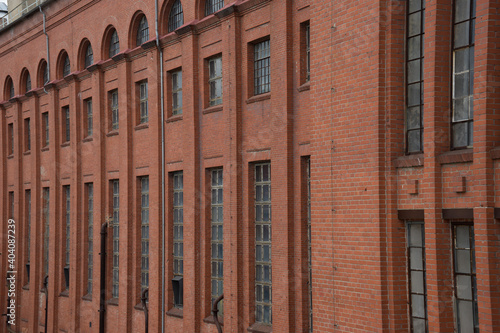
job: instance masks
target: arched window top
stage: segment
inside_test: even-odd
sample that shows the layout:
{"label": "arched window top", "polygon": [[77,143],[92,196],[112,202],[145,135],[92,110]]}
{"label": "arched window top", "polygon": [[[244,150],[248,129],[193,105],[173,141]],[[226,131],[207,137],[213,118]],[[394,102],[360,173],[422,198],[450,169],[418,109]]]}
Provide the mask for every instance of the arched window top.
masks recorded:
{"label": "arched window top", "polygon": [[4,99],[8,100],[9,99],[14,97],[15,95],[13,82],[11,77],[9,75],[6,79],[4,89]]}
{"label": "arched window top", "polygon": [[184,24],[183,19],[183,9],[180,0],[176,0],[172,6],[171,10],[170,11],[168,25],[168,32],[170,32],[174,31]]}
{"label": "arched window top", "polygon": [[142,16],[142,17],[139,23],[137,31],[136,45],[139,46],[149,40],[149,31],[148,22],[145,16]]}
{"label": "arched window top", "polygon": [[109,57],[111,58],[120,52],[120,48],[118,35],[116,29],[113,29],[113,31],[110,39],[109,50]]}
{"label": "arched window top", "polygon": [[224,0],[206,0],[205,5],[205,15],[207,16],[212,14],[218,11],[224,7]]}
{"label": "arched window top", "polygon": [[86,68],[92,65],[94,61],[93,58],[93,50],[91,45],[89,41],[88,43],[85,50],[84,67]]}
{"label": "arched window top", "polygon": [[63,77],[65,77],[71,73],[71,70],[69,57],[66,53],[64,56],[63,69]]}

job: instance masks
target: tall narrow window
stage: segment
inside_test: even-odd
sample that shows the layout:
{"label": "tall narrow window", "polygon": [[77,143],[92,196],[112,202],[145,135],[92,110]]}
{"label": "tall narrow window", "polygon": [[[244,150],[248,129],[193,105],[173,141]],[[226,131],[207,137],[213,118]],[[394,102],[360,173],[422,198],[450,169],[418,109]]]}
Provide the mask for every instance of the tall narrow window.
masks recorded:
{"label": "tall narrow window", "polygon": [[90,43],[88,43],[87,46],[85,53],[85,69],[93,64],[93,51],[92,47]]}
{"label": "tall narrow window", "polygon": [[26,92],[32,91],[31,90],[31,78],[29,73],[28,71],[26,78],[26,84],[25,88]]}
{"label": "tall narrow window", "polygon": [[65,271],[66,285],[66,289],[70,288],[69,287],[69,278],[70,252],[70,246],[71,242],[70,237],[71,233],[70,232],[71,219],[70,212],[70,187],[70,185],[63,186],[63,192],[65,196],[65,265],[64,269]]}
{"label": "tall narrow window", "polygon": [[224,7],[224,0],[206,0],[205,5],[205,15],[207,16],[212,14],[218,11]]}
{"label": "tall narrow window", "polygon": [[25,201],[26,231],[26,250],[27,274],[27,280],[29,284],[30,273],[29,272],[30,266],[30,262],[31,240],[31,190],[26,190],[25,193]]}
{"label": "tall narrow window", "polygon": [[141,292],[148,288],[149,288],[149,176],[144,176],[140,178],[141,192]]}
{"label": "tall narrow window", "polygon": [[479,329],[477,295],[476,271],[475,260],[474,230],[473,225],[469,224],[457,224],[452,226],[453,230],[454,260],[454,270],[455,288],[457,333],[478,333]]}
{"label": "tall narrow window", "polygon": [[118,130],[119,128],[119,120],[118,99],[118,90],[115,89],[109,93],[110,102],[111,118],[111,130]]}
{"label": "tall narrow window", "polygon": [[65,55],[65,57],[63,65],[63,77],[64,77],[70,74],[71,72],[69,56],[67,55]]}
{"label": "tall narrow window", "polygon": [[147,20],[145,16],[144,15],[140,21],[137,32],[137,36],[136,45],[139,46],[149,40],[149,29]]}
{"label": "tall narrow window", "polygon": [[11,124],[8,124],[8,153],[9,155],[13,155],[14,153],[14,130],[13,123],[9,123]]}
{"label": "tall narrow window", "polygon": [[66,106],[62,108],[63,118],[63,134],[64,142],[69,142],[70,140],[70,117],[69,106]]}
{"label": "tall narrow window", "polygon": [[178,115],[182,114],[182,70],[172,72],[171,76],[172,78],[172,115]]}
{"label": "tall narrow window", "polygon": [[86,184],[87,196],[87,220],[88,242],[88,249],[87,282],[87,294],[92,296],[93,259],[93,183]]}
{"label": "tall narrow window", "polygon": [[473,146],[473,105],[474,51],[475,35],[476,1],[470,0],[456,0],[454,4],[454,25],[453,56],[453,86],[452,143],[452,148],[466,148]]}
{"label": "tall narrow window", "polygon": [[172,6],[171,10],[170,10],[168,26],[168,32],[170,32],[174,31],[178,28],[183,25],[183,9],[180,0],[176,0]]}
{"label": "tall narrow window", "polygon": [[86,100],[85,99],[86,113],[86,135],[87,137],[91,137],[93,134],[93,108],[92,99],[90,98]]}
{"label": "tall narrow window", "polygon": [[148,121],[148,83],[147,81],[143,81],[138,84],[139,96],[140,121],[141,125],[143,123],[147,123]]}
{"label": "tall narrow window", "polygon": [[[211,249],[212,283],[211,288],[212,302],[223,293],[223,168],[219,168],[211,171]],[[222,311],[222,301],[219,304],[219,311]]]}
{"label": "tall narrow window", "polygon": [[6,85],[7,86],[8,98],[9,99],[14,97],[15,96],[14,85],[12,79],[9,77],[8,77]]}
{"label": "tall narrow window", "polygon": [[30,118],[26,118],[24,121],[24,131],[25,131],[24,135],[25,141],[24,145],[25,147],[25,151],[30,151],[31,149],[31,133],[30,122]]}
{"label": "tall narrow window", "polygon": [[307,24],[305,26],[305,31],[306,57],[306,81],[307,83],[310,79],[310,24],[308,21]]}
{"label": "tall narrow window", "polygon": [[311,223],[311,183],[310,162],[310,158],[308,157],[305,162],[306,166],[305,174],[306,178],[307,196],[307,232],[308,264],[308,288],[309,310],[309,332],[313,332],[313,321],[312,290],[312,255],[311,246],[312,242]]}
{"label": "tall narrow window", "polygon": [[266,93],[270,91],[270,39],[265,41],[261,42],[254,45],[254,94],[256,95]]}
{"label": "tall narrow window", "polygon": [[113,213],[112,230],[113,230],[112,237],[112,298],[118,298],[119,294],[119,181],[114,179],[111,183],[112,187],[112,209]]}
{"label": "tall narrow window", "polygon": [[14,219],[14,209],[15,205],[14,198],[14,192],[12,191],[10,192],[9,193],[9,217],[10,219]]}
{"label": "tall narrow window", "polygon": [[208,63],[209,75],[209,105],[212,106],[222,104],[222,57],[218,56],[213,58],[209,59]]}
{"label": "tall narrow window", "polygon": [[43,223],[44,227],[43,244],[43,277],[48,276],[49,268],[49,247],[50,225],[50,221],[49,216],[50,210],[49,205],[50,195],[49,188],[43,188]]}
{"label": "tall narrow window", "polygon": [[[183,171],[173,173],[173,272],[174,278],[179,277],[183,278]],[[183,297],[179,296],[174,299],[174,306],[180,308],[183,306]],[[181,291],[178,295],[182,295]]]}
{"label": "tall narrow window", "polygon": [[44,130],[43,135],[44,135],[43,146],[43,147],[47,147],[49,144],[49,121],[48,112],[44,112],[46,113],[42,113],[42,122]]}
{"label": "tall narrow window", "polygon": [[406,85],[407,94],[406,101],[406,149],[407,153],[417,153],[423,151],[423,84],[424,42],[425,0],[408,0],[407,11],[407,62]]}
{"label": "tall narrow window", "polygon": [[255,164],[255,259],[256,271],[255,284],[256,322],[260,322],[266,324],[272,324],[272,288],[271,241],[272,237],[271,226],[271,168],[270,163]]}
{"label": "tall narrow window", "polygon": [[427,332],[427,312],[426,307],[427,301],[426,288],[425,253],[425,232],[424,223],[420,222],[407,222],[407,247],[408,273],[410,304],[410,308],[411,320],[410,324],[413,332],[418,333],[423,333]]}
{"label": "tall narrow window", "polygon": [[120,48],[118,35],[116,30],[114,30],[112,34],[110,39],[109,52],[109,57],[111,58],[120,52]]}
{"label": "tall narrow window", "polygon": [[47,64],[47,63],[44,64],[43,73],[43,85],[47,84],[49,81],[49,70]]}

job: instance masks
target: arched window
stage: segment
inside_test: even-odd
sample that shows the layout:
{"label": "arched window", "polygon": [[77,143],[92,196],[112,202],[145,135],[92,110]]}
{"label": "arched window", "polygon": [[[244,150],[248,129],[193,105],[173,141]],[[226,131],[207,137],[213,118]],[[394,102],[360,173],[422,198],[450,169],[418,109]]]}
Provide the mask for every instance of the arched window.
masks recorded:
{"label": "arched window", "polygon": [[27,72],[25,84],[25,92],[29,92],[31,89],[31,78],[29,72]]}
{"label": "arched window", "polygon": [[93,50],[91,45],[90,42],[87,45],[85,53],[85,58],[84,63],[85,69],[93,64]]}
{"label": "arched window", "polygon": [[168,26],[168,32],[170,32],[174,31],[178,28],[183,25],[183,11],[182,6],[180,0],[176,0],[172,6],[171,10],[170,10]]}
{"label": "arched window", "polygon": [[120,49],[119,43],[119,39],[116,30],[114,30],[111,36],[109,47],[109,56],[110,58],[114,56],[119,53]]}
{"label": "arched window", "polygon": [[43,67],[44,67],[43,70],[43,85],[47,84],[49,81],[49,72],[48,67],[46,62]]}
{"label": "arched window", "polygon": [[43,59],[42,59],[39,64],[36,78],[36,83],[38,87],[44,86],[44,85],[48,83],[49,79],[48,67],[47,62]]}
{"label": "arched window", "polygon": [[5,83],[4,94],[6,100],[7,98],[7,100],[14,97],[14,95],[15,95],[13,82],[10,76],[8,77],[7,78]]}
{"label": "arched window", "polygon": [[66,53],[63,65],[63,77],[65,77],[71,73],[70,62],[69,57]]}
{"label": "arched window", "polygon": [[205,7],[205,15],[207,16],[212,14],[218,11],[224,7],[224,0],[206,0]]}
{"label": "arched window", "polygon": [[144,43],[149,40],[149,29],[147,20],[145,16],[144,15],[140,21],[138,28],[137,33],[136,45],[138,46]]}

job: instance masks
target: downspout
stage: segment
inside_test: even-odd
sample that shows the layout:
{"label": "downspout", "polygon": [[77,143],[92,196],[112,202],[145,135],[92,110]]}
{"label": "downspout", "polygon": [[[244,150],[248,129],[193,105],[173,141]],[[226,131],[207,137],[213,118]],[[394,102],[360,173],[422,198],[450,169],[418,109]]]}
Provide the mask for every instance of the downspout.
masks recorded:
{"label": "downspout", "polygon": [[155,22],[156,44],[159,55],[160,67],[160,95],[161,129],[161,207],[162,239],[161,270],[161,280],[162,278],[161,287],[161,332],[164,333],[165,327],[165,143],[164,139],[165,135],[164,106],[164,90],[163,59],[163,55],[160,44],[159,37],[159,28],[158,17],[159,13],[158,6],[158,0],[155,0]]}
{"label": "downspout", "polygon": [[[46,82],[50,82],[50,61],[49,42],[49,37],[46,31],[46,16],[45,12],[42,11],[41,5],[39,5],[39,11],[42,13],[43,17],[43,33],[44,33],[46,37],[46,41],[47,61],[47,65],[48,81]],[[45,93],[48,94],[47,90],[45,88],[45,82],[43,82],[44,88],[43,88]]]}
{"label": "downspout", "polygon": [[99,319],[99,333],[105,333],[105,290],[106,280],[105,276],[106,272],[106,245],[107,231],[108,223],[106,222],[102,225],[100,235],[101,235],[100,264],[100,296]]}

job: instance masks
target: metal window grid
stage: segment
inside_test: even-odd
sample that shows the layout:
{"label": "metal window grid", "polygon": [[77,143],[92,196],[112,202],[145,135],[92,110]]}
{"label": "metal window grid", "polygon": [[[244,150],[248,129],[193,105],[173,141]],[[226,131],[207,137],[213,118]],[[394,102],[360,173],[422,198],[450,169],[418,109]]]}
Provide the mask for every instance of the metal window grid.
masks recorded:
{"label": "metal window grid", "polygon": [[86,187],[87,187],[87,212],[88,216],[87,217],[88,239],[88,259],[87,268],[88,272],[87,279],[87,294],[92,295],[93,275],[93,183],[88,183]]}
{"label": "metal window grid", "polygon": [[69,107],[67,106],[65,107],[63,107],[63,114],[65,123],[64,124],[64,128],[65,142],[69,142],[70,140],[70,116]]}
{"label": "metal window grid", "polygon": [[[183,171],[178,171],[173,174],[173,244],[173,276],[183,276]],[[176,307],[182,308],[182,304],[175,304]]]}
{"label": "metal window grid", "polygon": [[119,129],[119,119],[118,98],[118,92],[117,90],[113,90],[110,94],[110,98],[111,118],[111,130],[115,130]]}
{"label": "metal window grid", "polygon": [[109,57],[111,58],[117,54],[119,53],[120,48],[118,35],[116,30],[114,30],[112,34],[110,39],[109,52]]}
{"label": "metal window grid", "polygon": [[45,147],[49,145],[49,125],[48,112],[46,112],[42,114],[42,118],[44,125],[43,123],[45,130],[45,139],[44,141],[45,145],[44,145]]}
{"label": "metal window grid", "polygon": [[31,78],[29,73],[27,73],[26,82],[26,87],[25,85],[26,92],[29,92],[31,89]]}
{"label": "metal window grid", "polygon": [[456,0],[454,4],[453,61],[452,116],[452,148],[463,148],[472,147],[473,143],[473,113],[474,59],[476,4],[476,0],[466,0],[460,1]]}
{"label": "metal window grid", "polygon": [[43,83],[44,85],[48,83],[49,81],[49,73],[47,63],[45,62],[43,66],[44,66],[43,75]]}
{"label": "metal window grid", "polygon": [[456,224],[452,226],[453,234],[454,280],[455,285],[454,288],[456,307],[456,321],[457,333],[479,333],[476,272],[475,255],[474,228],[472,224]]}
{"label": "metal window grid", "polygon": [[26,190],[25,193],[26,217],[27,229],[26,240],[26,244],[27,252],[26,253],[27,263],[30,263],[31,240],[31,190]]}
{"label": "metal window grid", "polygon": [[407,250],[409,294],[410,302],[410,324],[411,332],[416,333],[424,333],[428,332],[427,325],[427,301],[426,278],[425,255],[425,227],[423,222],[419,221],[407,222]]}
{"label": "metal window grid", "polygon": [[222,97],[223,93],[222,88],[222,58],[223,57],[220,56],[209,59],[208,63],[209,71],[209,105],[212,106],[222,104]]}
{"label": "metal window grid", "polygon": [[67,55],[65,55],[65,57],[63,67],[63,78],[71,73],[70,64],[69,56]]}
{"label": "metal window grid", "polygon": [[26,118],[25,122],[26,138],[26,151],[27,151],[31,150],[31,133],[30,122],[30,118]]}
{"label": "metal window grid", "polygon": [[149,176],[144,176],[140,178],[141,184],[141,293],[147,288],[149,287]]}
{"label": "metal window grid", "polygon": [[147,82],[142,82],[139,84],[140,96],[140,124],[148,122],[148,82],[146,81]]}
{"label": "metal window grid", "polygon": [[87,118],[87,136],[92,136],[93,134],[93,110],[92,99],[88,99],[87,101],[86,99]]}
{"label": "metal window grid", "polygon": [[92,47],[90,43],[89,42],[86,49],[85,58],[85,69],[93,64],[93,51]]}
{"label": "metal window grid", "polygon": [[182,114],[182,70],[181,70],[174,72],[171,74],[172,80],[172,115],[178,115]]}
{"label": "metal window grid", "polygon": [[[223,292],[223,168],[219,168],[211,171],[211,272],[211,296],[212,304]],[[223,311],[222,302],[219,302],[219,311]]]}
{"label": "metal window grid", "polygon": [[168,26],[168,32],[170,32],[174,31],[178,28],[183,25],[183,9],[180,0],[176,0],[172,6],[171,10],[170,10]]}
{"label": "metal window grid", "polygon": [[270,39],[265,41],[261,42],[254,45],[254,94],[256,95],[266,93],[270,91]]}
{"label": "metal window grid", "polygon": [[15,154],[14,153],[14,132],[13,123],[9,123],[11,124],[8,124],[8,137],[9,143],[8,141],[9,155]]}
{"label": "metal window grid", "polygon": [[305,28],[306,48],[306,81],[309,81],[310,79],[310,25],[308,22]]}
{"label": "metal window grid", "polygon": [[311,246],[312,242],[311,225],[311,193],[310,162],[310,158],[307,158],[306,165],[306,173],[307,195],[307,223],[308,259],[308,283],[309,313],[309,332],[313,332],[313,317],[312,294],[312,255]]}
{"label": "metal window grid", "polygon": [[139,46],[149,40],[149,29],[147,20],[145,16],[143,16],[140,21],[137,32],[137,36],[136,45]]}
{"label": "metal window grid", "polygon": [[256,308],[255,321],[265,324],[272,324],[272,272],[271,257],[272,259],[271,246],[272,235],[271,228],[271,167],[270,163],[255,164],[255,262],[255,269],[256,273],[255,280],[255,302]]}
{"label": "metal window grid", "polygon": [[67,186],[63,186],[64,190],[65,198],[65,263],[66,267],[69,267],[70,261],[70,220],[70,185],[65,185]]}
{"label": "metal window grid", "polygon": [[205,7],[205,15],[207,16],[212,14],[218,11],[224,7],[224,0],[206,0]]}
{"label": "metal window grid", "polygon": [[8,83],[7,83],[9,87],[9,98],[15,97],[14,96],[15,94],[14,87],[12,79],[9,78]]}
{"label": "metal window grid", "polygon": [[43,277],[48,276],[49,260],[49,248],[50,226],[50,221],[49,219],[50,209],[49,205],[50,201],[50,192],[49,188],[43,188],[43,222],[44,226],[43,247]]}
{"label": "metal window grid", "polygon": [[112,204],[113,216],[112,227],[113,231],[112,240],[112,298],[118,298],[119,294],[119,180],[113,180],[111,186],[112,184]]}

